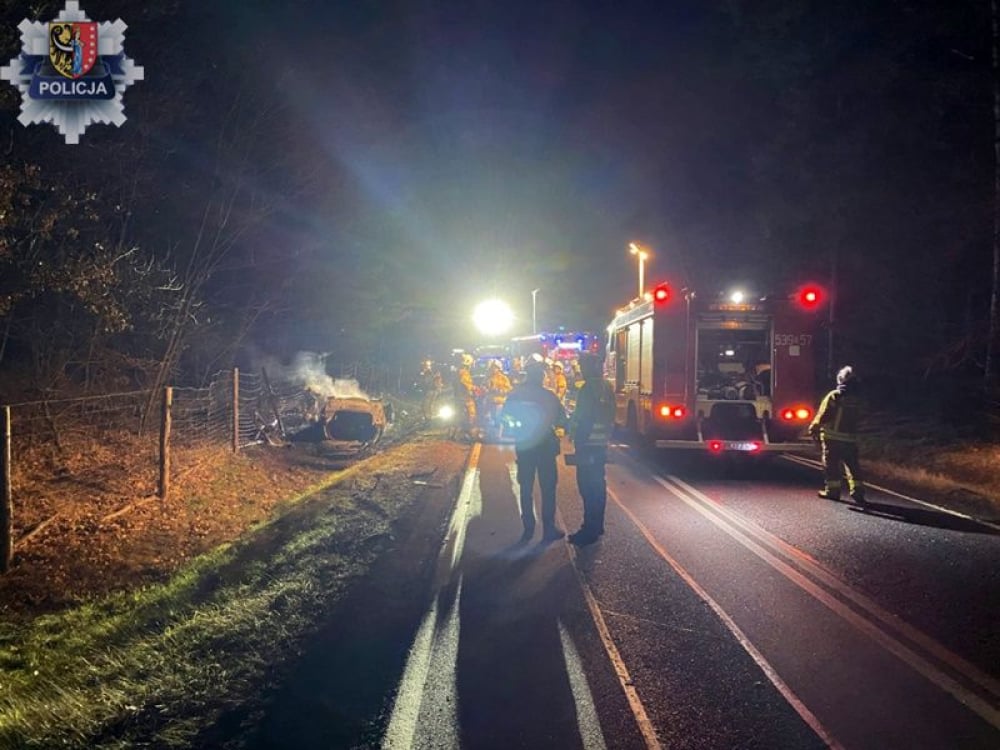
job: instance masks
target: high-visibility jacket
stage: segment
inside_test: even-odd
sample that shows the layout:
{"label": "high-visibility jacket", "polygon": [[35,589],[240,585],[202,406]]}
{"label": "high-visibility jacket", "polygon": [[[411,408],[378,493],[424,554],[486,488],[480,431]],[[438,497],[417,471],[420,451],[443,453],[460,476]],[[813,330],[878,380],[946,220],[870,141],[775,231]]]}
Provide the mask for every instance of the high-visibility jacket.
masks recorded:
{"label": "high-visibility jacket", "polygon": [[512,385],[507,375],[501,371],[496,370],[491,373],[485,387],[495,402],[502,403],[508,394],[512,389]]}
{"label": "high-visibility jacket", "polygon": [[468,368],[463,367],[458,372],[455,382],[455,391],[456,397],[461,399],[472,398],[474,389],[474,385],[470,370]]}
{"label": "high-visibility jacket", "polygon": [[823,398],[816,415],[809,427],[809,433],[814,436],[819,435],[826,440],[835,440],[845,442],[856,442],[862,414],[862,406],[858,397],[853,388],[848,384],[844,384],[831,391]]}

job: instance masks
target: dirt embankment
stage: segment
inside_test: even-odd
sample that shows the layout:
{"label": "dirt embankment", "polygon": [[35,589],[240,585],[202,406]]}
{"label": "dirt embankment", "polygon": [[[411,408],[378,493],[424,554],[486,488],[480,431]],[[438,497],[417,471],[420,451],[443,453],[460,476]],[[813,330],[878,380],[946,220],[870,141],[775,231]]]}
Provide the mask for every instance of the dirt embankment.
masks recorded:
{"label": "dirt embankment", "polygon": [[468,447],[464,446],[423,436],[386,449],[379,454],[365,459],[339,451],[329,443],[303,443],[283,448],[255,447],[236,455],[223,448],[207,448],[190,462],[191,468],[175,480],[169,501],[160,501],[144,487],[109,494],[93,484],[72,483],[26,488],[45,501],[16,509],[15,554],[11,570],[0,578],[0,617],[21,617],[61,610],[93,597],[164,581],[192,558],[241,537],[275,517],[286,506],[314,490],[343,480],[345,499],[357,501],[378,488],[378,502],[403,503],[423,486],[449,481],[444,476],[462,462]]}

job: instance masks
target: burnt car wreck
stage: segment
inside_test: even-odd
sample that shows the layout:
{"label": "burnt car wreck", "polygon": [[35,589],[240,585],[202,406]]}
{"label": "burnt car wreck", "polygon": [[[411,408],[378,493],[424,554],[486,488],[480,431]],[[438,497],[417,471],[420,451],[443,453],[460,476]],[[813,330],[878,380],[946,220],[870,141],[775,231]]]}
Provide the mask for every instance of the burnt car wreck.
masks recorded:
{"label": "burnt car wreck", "polygon": [[331,397],[322,402],[316,418],[321,427],[324,438],[333,441],[358,443],[362,447],[372,446],[381,438],[391,419],[391,405],[376,399],[371,400],[358,397]]}

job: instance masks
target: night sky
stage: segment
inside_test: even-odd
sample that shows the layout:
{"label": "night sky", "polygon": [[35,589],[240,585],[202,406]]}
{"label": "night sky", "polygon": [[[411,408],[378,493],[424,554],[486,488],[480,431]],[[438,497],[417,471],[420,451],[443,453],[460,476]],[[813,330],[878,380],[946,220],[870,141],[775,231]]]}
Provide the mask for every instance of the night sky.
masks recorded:
{"label": "night sky", "polygon": [[[246,299],[273,299],[245,341],[257,349],[288,355],[295,349],[338,350],[378,336],[390,348],[437,350],[474,343],[470,309],[483,297],[500,296],[516,310],[518,333],[531,332],[531,290],[537,288],[539,328],[603,329],[612,310],[634,295],[637,271],[627,243],[637,240],[653,252],[646,278],[715,291],[737,282],[764,293],[790,289],[804,279],[836,285],[838,339],[846,355],[880,369],[902,362],[913,373],[968,336],[981,337],[989,290],[991,172],[988,4],[971,2],[623,2],[303,2],[166,3],[148,7],[122,2],[83,2],[91,19],[124,18],[129,25],[125,50],[146,69],[146,79],[126,93],[127,124],[120,130],[93,125],[80,147],[65,147],[51,129],[14,123],[16,101],[3,99],[3,132],[10,131],[12,159],[43,162],[50,174],[121,193],[136,159],[141,181],[129,233],[150,252],[183,262],[202,209],[215,187],[243,179],[269,205],[265,216],[248,228],[206,288],[206,308],[218,320],[237,318]],[[27,2],[4,8],[7,20],[31,15]],[[218,163],[219,141],[243,149]],[[240,117],[226,120],[238,99]],[[9,36],[4,57],[17,46]]]}

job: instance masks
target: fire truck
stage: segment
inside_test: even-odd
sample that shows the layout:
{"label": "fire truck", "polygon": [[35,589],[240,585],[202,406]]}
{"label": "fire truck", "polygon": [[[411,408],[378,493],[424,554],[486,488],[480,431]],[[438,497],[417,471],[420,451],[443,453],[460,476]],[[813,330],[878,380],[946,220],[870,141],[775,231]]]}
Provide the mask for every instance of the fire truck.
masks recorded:
{"label": "fire truck", "polygon": [[575,360],[583,352],[597,353],[601,350],[602,336],[589,331],[578,331],[574,332],[558,331],[538,333],[528,336],[515,337],[512,341],[512,348],[516,356],[524,358],[533,354],[539,354],[554,361],[562,361]]}
{"label": "fire truck", "polygon": [[766,454],[772,452],[808,452],[814,449],[806,431],[817,404],[822,315],[826,303],[824,291],[814,284],[804,285],[790,294],[752,297],[738,292],[703,296],[690,289],[675,290],[665,282],[617,312],[609,327],[604,371],[616,394],[616,426],[640,441],[659,448],[704,450],[714,453]]}

